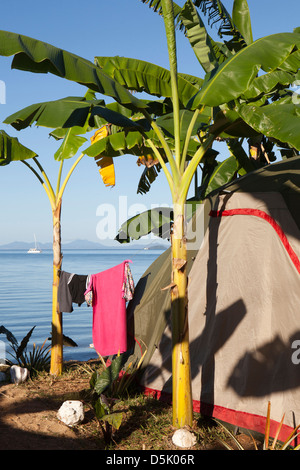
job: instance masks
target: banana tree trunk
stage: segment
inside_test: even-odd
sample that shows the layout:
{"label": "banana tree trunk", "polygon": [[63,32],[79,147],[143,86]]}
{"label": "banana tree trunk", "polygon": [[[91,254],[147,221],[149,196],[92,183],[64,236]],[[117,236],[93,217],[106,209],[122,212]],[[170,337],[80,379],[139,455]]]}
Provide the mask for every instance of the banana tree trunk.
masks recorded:
{"label": "banana tree trunk", "polygon": [[57,299],[60,271],[62,263],[61,240],[61,198],[57,204],[55,209],[53,211],[53,275],[52,298],[52,341],[51,358],[50,373],[53,375],[58,376],[62,374],[63,356],[63,337],[62,318],[62,314],[59,310],[59,307]]}
{"label": "banana tree trunk", "polygon": [[174,203],[174,220],[172,238],[172,279],[171,302],[172,330],[172,375],[173,417],[173,426],[180,428],[186,425],[191,426],[193,417],[192,400],[189,343],[188,311],[187,296],[187,252],[185,232],[185,228],[184,203]]}

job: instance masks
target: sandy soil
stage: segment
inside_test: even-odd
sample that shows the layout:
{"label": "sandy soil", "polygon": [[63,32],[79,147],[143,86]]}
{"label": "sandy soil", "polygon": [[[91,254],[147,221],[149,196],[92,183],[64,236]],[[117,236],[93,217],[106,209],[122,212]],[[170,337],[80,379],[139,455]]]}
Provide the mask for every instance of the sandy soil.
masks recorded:
{"label": "sandy soil", "polygon": [[[72,382],[69,398],[68,389],[69,385],[67,380],[50,381],[46,380],[42,382],[17,385],[9,383],[0,384],[0,450],[53,450],[98,449],[99,445],[86,429],[90,424],[92,418],[89,409],[85,409],[85,420],[81,426],[70,428],[57,418],[58,409],[66,399],[76,399],[76,393],[88,387],[87,381],[78,379]],[[45,395],[51,386],[51,397]]]}
{"label": "sandy soil", "polygon": [[[93,412],[88,404],[87,393],[89,386],[90,374],[75,372],[71,374],[66,373],[57,379],[47,374],[40,378],[27,381],[23,384],[17,385],[6,382],[0,382],[0,450],[100,450],[105,449],[103,435]],[[153,413],[142,408],[136,415],[128,417],[122,432],[123,440],[116,446],[116,450],[157,448],[152,446],[152,442],[147,433],[143,433],[147,427],[147,420],[153,418]],[[85,419],[80,425],[70,428],[58,419],[57,413],[62,403],[67,400],[81,400],[84,404]],[[222,446],[211,442],[207,445],[197,444],[194,450],[225,450]],[[253,444],[249,436],[242,435],[238,438],[245,444],[244,448],[253,450]],[[176,449],[170,440],[174,430],[170,429],[170,436],[166,437],[165,443],[159,442],[166,449]]]}

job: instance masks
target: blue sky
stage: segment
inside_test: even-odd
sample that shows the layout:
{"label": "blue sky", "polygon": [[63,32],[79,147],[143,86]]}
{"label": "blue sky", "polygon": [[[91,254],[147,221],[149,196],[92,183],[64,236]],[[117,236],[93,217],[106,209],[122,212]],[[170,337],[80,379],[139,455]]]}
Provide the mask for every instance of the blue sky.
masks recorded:
{"label": "blue sky", "polygon": [[[118,55],[146,60],[168,68],[168,57],[163,22],[161,18],[138,0],[91,0],[85,4],[76,0],[54,0],[48,3],[35,0],[15,0],[13,10],[9,2],[2,2],[0,19],[1,29],[27,35],[65,49],[92,61],[96,55]],[[117,231],[120,222],[125,221],[132,211],[144,210],[154,205],[171,205],[168,185],[162,172],[147,195],[136,195],[137,184],[142,170],[137,166],[135,157],[127,156],[115,160],[116,174],[116,186],[108,189],[103,185],[94,160],[87,157],[82,160],[69,181],[63,200],[62,217],[62,237],[64,242],[79,238],[102,242],[96,234],[103,218],[99,213],[106,203],[115,211]],[[1,223],[0,245],[17,240],[32,241],[34,233],[40,242],[52,241],[51,209],[44,190],[28,169],[22,163],[14,163],[0,169],[0,195],[1,199],[0,216]],[[0,80],[5,83],[5,103],[0,103],[0,116],[1,122],[9,115],[30,104],[70,96],[82,96],[87,88],[51,75],[35,74],[10,69],[11,58],[0,57]],[[299,0],[288,0],[284,2],[277,0],[248,0],[252,21],[254,39],[273,33],[291,31],[299,25],[300,9]],[[35,127],[18,132],[3,123],[1,128],[37,153],[54,186],[56,182],[58,165],[52,157],[59,144],[48,137],[49,130]],[[202,71],[184,35],[179,33],[177,42],[179,71],[202,76]],[[231,11],[233,0],[224,0],[224,5]],[[72,161],[67,161],[64,167],[68,168]],[[118,209],[120,200],[124,209]]]}

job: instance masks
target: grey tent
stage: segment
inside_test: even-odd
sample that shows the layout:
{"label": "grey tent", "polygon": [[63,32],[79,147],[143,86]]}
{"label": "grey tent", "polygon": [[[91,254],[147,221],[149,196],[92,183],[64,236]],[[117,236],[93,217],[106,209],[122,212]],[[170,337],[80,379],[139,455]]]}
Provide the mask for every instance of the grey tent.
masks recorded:
{"label": "grey tent", "polygon": [[[204,415],[211,416],[236,426],[258,432],[264,432],[268,402],[271,402],[271,436],[275,434],[279,421],[285,416],[280,438],[285,439],[300,421],[300,199],[300,157],[295,157],[263,168],[236,180],[215,193],[201,205],[197,215],[200,221],[203,234],[188,252],[188,301],[192,386],[194,409]],[[171,398],[172,385],[171,360],[170,292],[162,289],[170,283],[171,253],[169,248],[150,266],[138,282],[134,299],[128,304],[128,314],[136,341],[135,356],[146,346],[147,353],[139,382],[144,389],[158,398]]]}

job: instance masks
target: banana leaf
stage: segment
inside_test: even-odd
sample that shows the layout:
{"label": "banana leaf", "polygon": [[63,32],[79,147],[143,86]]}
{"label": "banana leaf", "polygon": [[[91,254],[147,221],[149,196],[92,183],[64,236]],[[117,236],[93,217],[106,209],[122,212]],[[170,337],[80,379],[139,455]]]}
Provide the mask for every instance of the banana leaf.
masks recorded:
{"label": "banana leaf", "polygon": [[98,141],[93,144],[82,152],[90,157],[96,157],[100,155],[108,156],[113,157],[117,157],[122,155],[129,154],[138,156],[147,154],[147,153],[155,155],[154,154],[151,148],[146,146],[145,140],[143,136],[139,132],[135,131],[127,133],[123,131],[113,134],[109,135]]}
{"label": "banana leaf", "polygon": [[258,107],[246,105],[241,105],[237,107],[237,111],[244,121],[250,125],[258,132],[270,138],[274,138],[283,143],[287,144],[291,147],[300,150],[300,135],[299,131],[300,125],[300,106],[292,103],[290,104],[286,104],[274,102],[274,103],[262,107]]}
{"label": "banana leaf", "polygon": [[185,4],[180,14],[180,18],[185,30],[185,34],[189,41],[198,60],[205,72],[209,72],[215,68],[218,64],[213,41],[208,34],[203,22],[191,0],[188,0]]}
{"label": "banana leaf", "polygon": [[234,0],[232,12],[232,20],[233,24],[237,27],[247,44],[252,44],[253,40],[251,21],[249,8],[247,0]]}
{"label": "banana leaf", "polygon": [[92,90],[111,97],[123,105],[141,109],[145,107],[144,103],[139,100],[123,87],[102,71],[101,69],[91,62],[79,56],[36,39],[16,33],[0,30],[0,55],[5,56],[14,56],[12,62],[12,68],[39,73],[51,73],[60,77],[76,82],[85,86]]}
{"label": "banana leaf", "polygon": [[164,239],[169,239],[170,235],[170,228],[173,217],[173,210],[167,207],[159,207],[145,211],[132,217],[122,224],[116,237],[114,238],[121,243],[128,243],[132,240],[137,240],[146,235],[151,233]]}
{"label": "banana leaf", "polygon": [[4,121],[4,123],[12,125],[15,129],[20,130],[32,125],[34,122],[39,126],[53,128],[69,128],[75,126],[84,127],[88,118],[90,119],[90,125],[95,128],[94,117],[99,116],[107,122],[123,127],[137,127],[136,123],[119,113],[106,107],[104,100],[87,100],[81,97],[68,97],[57,100],[33,104],[18,111],[7,117]]}
{"label": "banana leaf", "polygon": [[193,0],[194,5],[200,9],[202,13],[206,16],[208,20],[208,24],[212,27],[219,23],[218,34],[221,39],[224,36],[232,38],[226,40],[226,46],[232,50],[236,51],[243,47],[245,47],[246,43],[244,38],[241,32],[237,27],[224,5],[220,0]]}
{"label": "banana leaf", "polygon": [[[145,92],[151,95],[162,97],[160,96],[172,98],[171,79],[169,70],[154,64],[141,60],[122,57],[110,57],[96,56],[95,62],[99,68],[125,88],[139,92]],[[186,105],[192,95],[198,92],[204,80],[184,74],[178,74],[178,88],[179,98],[182,104]]]}
{"label": "banana leaf", "polygon": [[[220,37],[227,36],[231,36],[231,39],[226,42],[232,50],[234,47],[238,49],[245,46],[245,40],[242,34],[238,29],[223,4],[220,0],[193,0],[194,6],[200,9],[200,11],[207,17],[209,25],[213,26],[220,22],[218,33]],[[173,9],[174,19],[177,24],[179,24],[180,29],[185,31],[185,27],[182,21],[182,13],[188,2],[182,8],[173,1]],[[148,4],[150,8],[162,15],[162,7],[161,0],[141,0],[143,3]],[[244,9],[249,7],[248,6],[245,0],[242,5]]]}
{"label": "banana leaf", "polygon": [[203,198],[207,197],[211,192],[229,182],[236,176],[239,169],[239,163],[237,159],[233,156],[232,156],[221,162],[218,162],[213,171],[209,176],[206,181],[204,181],[201,189],[201,193]]}
{"label": "banana leaf", "polygon": [[[227,103],[241,96],[250,86],[253,81],[256,77],[260,69],[270,72],[287,63],[287,59],[292,53],[295,47],[300,47],[300,34],[294,33],[280,33],[261,38],[244,48],[228,59],[215,70],[207,74],[202,88],[190,101],[188,105],[191,109],[196,109],[204,104],[210,106],[219,106],[224,103]],[[299,59],[298,68],[300,63]]]}
{"label": "banana leaf", "polygon": [[[174,137],[174,121],[173,112],[157,118],[156,123],[170,136]],[[184,141],[187,131],[193,116],[194,112],[187,110],[180,110],[180,140]],[[207,124],[211,121],[213,112],[211,108],[205,108],[195,121],[192,133],[192,136],[196,135],[200,127]]]}
{"label": "banana leaf", "polygon": [[75,126],[76,127],[68,128],[64,136],[63,141],[58,149],[54,155],[55,160],[60,161],[71,158],[76,155],[79,149],[87,140],[86,138],[78,134],[85,132],[84,128]]}
{"label": "banana leaf", "polygon": [[287,87],[295,81],[295,74],[281,70],[276,70],[270,72],[267,74],[256,77],[253,81],[249,87],[241,97],[243,99],[248,101],[256,99],[258,97],[263,96],[266,102],[267,94],[281,88]]}
{"label": "banana leaf", "polygon": [[[120,243],[130,243],[131,240],[137,240],[151,233],[163,239],[169,239],[171,225],[173,221],[173,209],[166,207],[159,207],[147,210],[130,218],[122,224],[115,239]],[[201,185],[198,189],[197,197],[187,200],[187,204],[193,204],[196,200],[198,202],[208,196],[212,191],[229,182],[234,178],[242,167],[242,161],[235,156],[231,156],[222,162],[209,163],[206,167],[211,169],[207,172],[205,167],[203,171],[204,177]],[[212,152],[210,160],[215,158],[218,152]],[[191,217],[195,208],[191,207],[188,215]]]}
{"label": "banana leaf", "polygon": [[4,166],[14,161],[20,161],[29,159],[39,156],[35,152],[26,147],[20,143],[18,139],[10,136],[3,130],[0,130],[0,166]]}

